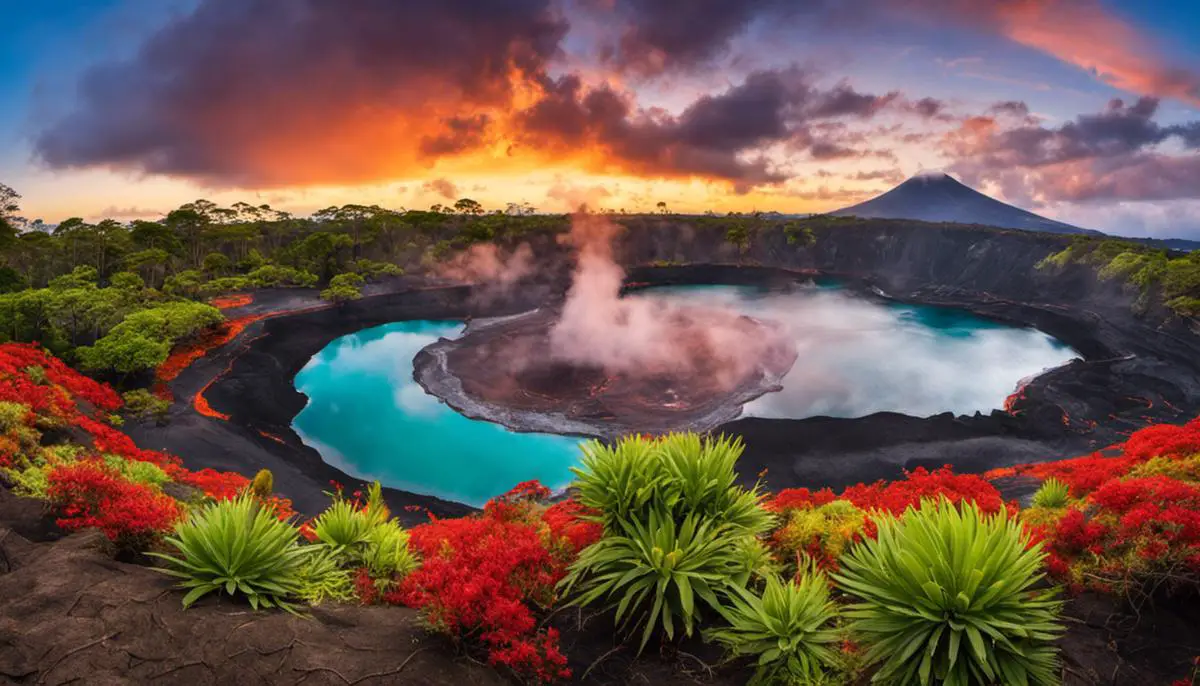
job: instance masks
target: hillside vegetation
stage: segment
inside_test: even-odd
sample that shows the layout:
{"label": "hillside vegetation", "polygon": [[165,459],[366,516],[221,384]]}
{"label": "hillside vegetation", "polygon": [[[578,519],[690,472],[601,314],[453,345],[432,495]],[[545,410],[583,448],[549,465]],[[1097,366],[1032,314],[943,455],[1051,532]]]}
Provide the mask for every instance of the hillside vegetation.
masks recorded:
{"label": "hillside vegetation", "polygon": [[269,471],[251,480],[237,474],[183,469],[176,457],[139,448],[113,425],[122,400],[112,391],[31,346],[7,344],[0,346],[0,479],[16,493],[43,499],[65,531],[98,527],[121,557],[149,562],[180,582],[179,610],[223,596],[252,610],[306,613],[313,604],[400,605],[418,609],[428,628],[523,683],[548,683],[580,677],[561,639],[562,623],[549,621],[562,607],[579,606],[596,622],[608,622],[630,653],[670,654],[686,642],[709,641],[728,658],[719,668],[763,684],[855,683],[868,676],[887,684],[1059,683],[1057,639],[1070,628],[1058,619],[1062,604],[1084,589],[1142,601],[1153,593],[1196,593],[1200,582],[1200,419],[1185,426],[1155,426],[1136,432],[1116,453],[1005,470],[988,478],[1009,478],[1016,472],[1046,481],[1028,509],[1004,500],[987,477],[917,469],[901,481],[860,484],[840,491],[791,489],[773,495],[737,486],[734,468],[743,447],[737,439],[680,434],[587,445],[570,499],[554,501],[538,483],[520,484],[471,517],[435,519],[405,531],[391,515],[376,486],[352,494],[333,484],[328,510],[306,522],[273,489]]}
{"label": "hillside vegetation", "polygon": [[1093,267],[1102,280],[1119,280],[1140,293],[1138,304],[1143,308],[1158,301],[1177,314],[1191,317],[1200,316],[1200,250],[1186,253],[1155,248],[1134,242],[1112,239],[1078,238],[1065,249],[1046,258],[1040,266],[1047,269],[1061,268],[1073,264],[1084,264]]}

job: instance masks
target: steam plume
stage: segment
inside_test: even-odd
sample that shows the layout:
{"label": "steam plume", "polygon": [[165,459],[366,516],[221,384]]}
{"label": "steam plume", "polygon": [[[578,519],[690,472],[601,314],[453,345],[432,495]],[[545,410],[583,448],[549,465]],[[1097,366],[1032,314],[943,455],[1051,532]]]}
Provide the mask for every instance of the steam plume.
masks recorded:
{"label": "steam plume", "polygon": [[748,318],[731,309],[686,305],[652,297],[620,297],[624,273],[613,257],[613,241],[621,228],[604,218],[593,215],[577,215],[567,240],[578,250],[578,261],[561,316],[550,332],[551,353],[557,360],[583,366],[601,367],[609,372],[651,376],[659,374],[707,374],[728,390],[761,371],[772,356],[793,354],[790,344],[779,329]]}

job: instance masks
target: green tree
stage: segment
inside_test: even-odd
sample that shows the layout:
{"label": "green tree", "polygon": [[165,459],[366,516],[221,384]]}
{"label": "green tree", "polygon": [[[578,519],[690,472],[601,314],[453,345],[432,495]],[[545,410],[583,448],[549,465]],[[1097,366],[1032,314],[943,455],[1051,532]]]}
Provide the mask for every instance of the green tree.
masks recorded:
{"label": "green tree", "polygon": [[469,198],[461,198],[454,205],[454,209],[461,214],[478,216],[484,214],[485,210],[479,202]]}
{"label": "green tree", "polygon": [[321,292],[321,298],[340,306],[348,302],[362,297],[362,289],[365,283],[364,279],[356,273],[343,273],[332,278],[327,288]]}
{"label": "green tree", "polygon": [[203,271],[211,276],[219,276],[227,274],[232,271],[233,264],[231,259],[222,253],[216,252],[212,252],[205,256],[202,265]]}
{"label": "green tree", "polygon": [[19,201],[21,197],[15,190],[6,184],[0,183],[0,241],[8,243],[17,236],[19,219],[17,214],[20,210]]}

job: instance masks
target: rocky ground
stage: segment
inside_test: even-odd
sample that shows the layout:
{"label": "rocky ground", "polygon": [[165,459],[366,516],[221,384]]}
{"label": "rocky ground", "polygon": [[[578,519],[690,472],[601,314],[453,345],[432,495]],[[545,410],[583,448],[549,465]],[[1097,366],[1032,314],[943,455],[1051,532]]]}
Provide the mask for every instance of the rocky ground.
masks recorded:
{"label": "rocky ground", "polygon": [[[315,608],[304,618],[277,611],[253,613],[248,606],[210,596],[185,612],[169,578],[139,564],[115,560],[107,553],[107,540],[95,530],[62,537],[39,503],[0,492],[0,683],[23,684],[341,684],[502,685],[512,680],[425,630],[413,610],[394,607],[331,606]],[[1066,606],[1069,631],[1062,641],[1065,685],[1072,686],[1167,684],[1188,674],[1194,656],[1200,654],[1200,624],[1194,600],[1146,605],[1137,613],[1117,607],[1112,599],[1084,595]],[[563,648],[580,683],[600,685],[633,684],[730,686],[745,683],[747,672],[721,663],[710,647],[691,642],[672,654],[658,655],[651,649],[640,661],[614,643],[611,616],[584,617],[576,611],[564,611],[549,619],[563,634]]]}

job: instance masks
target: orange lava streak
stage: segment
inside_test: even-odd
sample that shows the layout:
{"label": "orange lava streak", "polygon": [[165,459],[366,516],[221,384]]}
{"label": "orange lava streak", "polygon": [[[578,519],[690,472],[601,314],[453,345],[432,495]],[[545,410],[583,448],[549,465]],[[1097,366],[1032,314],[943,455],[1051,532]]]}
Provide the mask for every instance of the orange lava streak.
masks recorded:
{"label": "orange lava streak", "polygon": [[[249,324],[283,315],[290,315],[306,313],[331,308],[330,304],[322,304],[304,308],[292,309],[246,316],[228,322],[222,329],[223,333],[218,344],[205,347],[200,354],[190,358],[189,365],[197,359],[213,349],[222,346],[237,337]],[[212,384],[231,370],[236,356],[225,368],[211,379],[198,391],[193,399],[193,406],[196,412],[203,416],[226,421],[230,420],[230,415],[217,411],[211,407],[206,398],[205,394]]]}
{"label": "orange lava streak", "polygon": [[230,419],[230,415],[216,411],[210,406],[203,394],[217,377],[213,379],[209,381],[196,395],[193,402],[193,406],[196,412],[201,415],[207,417],[227,421]]}
{"label": "orange lava streak", "polygon": [[[271,433],[261,430],[256,431],[263,437],[281,444],[286,445],[286,441],[281,437]],[[207,403],[204,404],[207,406]]]}
{"label": "orange lava streak", "polygon": [[232,309],[249,305],[253,303],[254,299],[253,295],[249,294],[232,294],[209,299],[209,304],[221,310]]}

